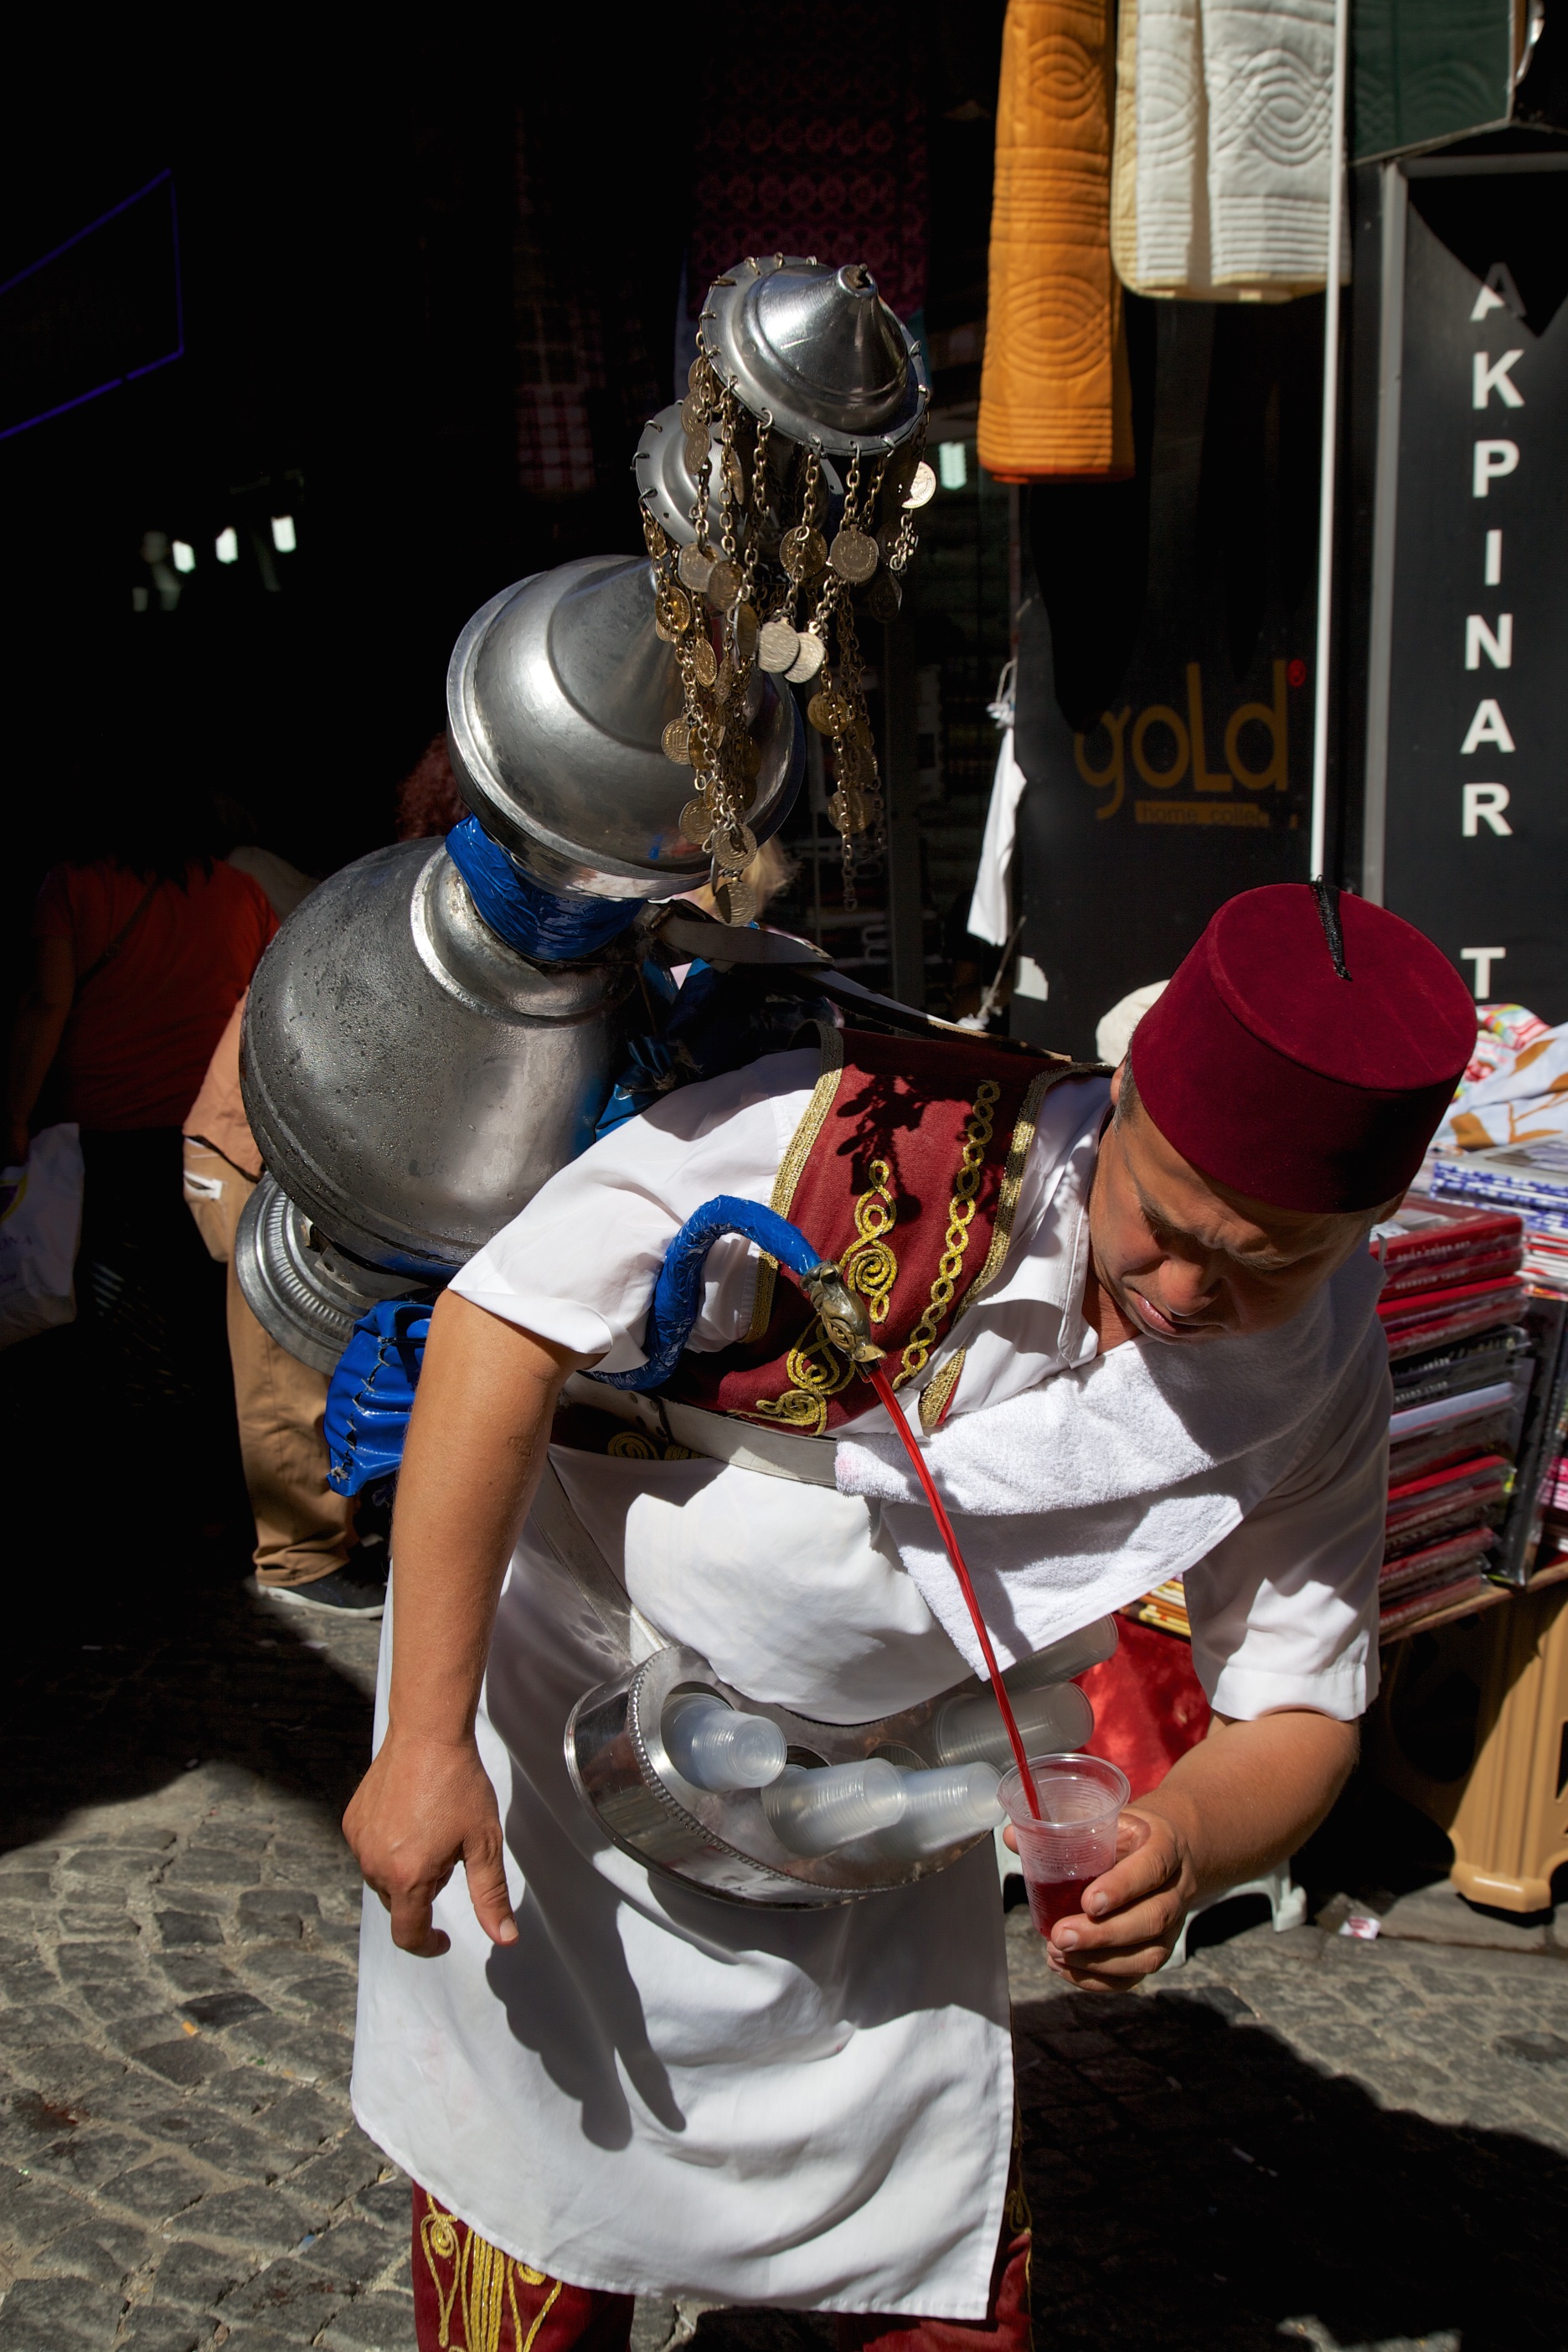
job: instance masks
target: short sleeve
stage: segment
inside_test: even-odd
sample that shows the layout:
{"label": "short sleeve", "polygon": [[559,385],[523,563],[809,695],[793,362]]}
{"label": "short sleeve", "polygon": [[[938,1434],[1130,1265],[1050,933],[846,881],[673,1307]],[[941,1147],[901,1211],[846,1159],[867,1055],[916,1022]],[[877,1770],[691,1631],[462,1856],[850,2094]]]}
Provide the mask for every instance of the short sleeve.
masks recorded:
{"label": "short sleeve", "polygon": [[[689,1215],[719,1193],[767,1203],[784,1150],[808,1103],[817,1074],[817,1055],[808,1049],[770,1055],[739,1071],[679,1089],[646,1113],[626,1120],[547,1181],[526,1209],[461,1270],[450,1286],[475,1305],[614,1371],[635,1369],[646,1360],[642,1342],[652,1293],[671,1240]],[[690,1344],[712,1350],[742,1337],[750,1318],[755,1283],[756,1254],[736,1236],[719,1242],[709,1255],[702,1307]]]}
{"label": "short sleeve", "polygon": [[69,868],[58,865],[46,875],[36,901],[31,930],[34,938],[74,938],[75,919],[69,894]]}
{"label": "short sleeve", "polygon": [[1391,1390],[1383,1333],[1374,1323],[1319,1426],[1305,1459],[1184,1580],[1194,1667],[1215,1712],[1247,1720],[1285,1706],[1311,1708],[1346,1722],[1359,1718],[1375,1696],[1378,1683],[1378,1580],[1384,1551]]}

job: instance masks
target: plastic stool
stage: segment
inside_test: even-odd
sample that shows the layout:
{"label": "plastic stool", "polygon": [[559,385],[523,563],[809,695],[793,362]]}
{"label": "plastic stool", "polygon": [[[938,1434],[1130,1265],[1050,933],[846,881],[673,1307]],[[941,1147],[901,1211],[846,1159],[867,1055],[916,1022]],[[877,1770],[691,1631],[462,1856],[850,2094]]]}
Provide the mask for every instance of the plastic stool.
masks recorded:
{"label": "plastic stool", "polygon": [[[1384,1685],[1368,1725],[1370,1759],[1377,1780],[1421,1810],[1448,1835],[1456,1853],[1449,1875],[1459,1894],[1473,1903],[1521,1915],[1551,1907],[1552,1874],[1568,1863],[1568,1582],[1554,1581],[1548,1589],[1525,1591],[1481,1617],[1456,1621],[1399,1643],[1384,1654]],[[1474,1743],[1463,1738],[1456,1706],[1467,1689],[1477,1702]]]}

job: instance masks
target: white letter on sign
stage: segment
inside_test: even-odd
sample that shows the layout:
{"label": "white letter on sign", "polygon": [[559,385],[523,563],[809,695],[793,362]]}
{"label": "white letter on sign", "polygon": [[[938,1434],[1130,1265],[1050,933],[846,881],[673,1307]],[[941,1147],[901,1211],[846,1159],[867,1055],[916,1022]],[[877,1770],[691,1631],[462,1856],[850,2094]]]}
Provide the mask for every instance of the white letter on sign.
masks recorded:
{"label": "white letter on sign", "polygon": [[1472,961],[1475,966],[1474,980],[1474,993],[1478,1003],[1484,1002],[1490,993],[1492,964],[1506,959],[1507,950],[1502,946],[1462,948],[1459,952],[1460,960]]}
{"label": "white letter on sign", "polygon": [[1488,407],[1491,392],[1496,389],[1503,404],[1510,408],[1519,408],[1525,404],[1523,397],[1512,383],[1509,372],[1523,354],[1522,349],[1506,352],[1496,362],[1489,364],[1487,353],[1479,352],[1473,356],[1473,406],[1478,411]]}
{"label": "white letter on sign", "polygon": [[1507,612],[1499,616],[1496,635],[1481,615],[1468,614],[1466,624],[1466,669],[1478,669],[1483,650],[1494,667],[1504,668],[1511,667],[1513,615]]}
{"label": "white letter on sign", "polygon": [[1474,446],[1473,474],[1473,495],[1478,498],[1487,498],[1490,481],[1510,475],[1519,466],[1520,455],[1518,445],[1510,439],[1477,441]]}
{"label": "white letter on sign", "polygon": [[1488,698],[1479,702],[1461,747],[1461,756],[1472,754],[1482,743],[1489,743],[1504,751],[1512,752],[1515,749],[1514,741],[1497,699]]}
{"label": "white letter on sign", "polygon": [[1482,822],[1496,835],[1510,838],[1513,831],[1503,814],[1510,803],[1510,789],[1497,782],[1466,783],[1462,788],[1462,832],[1465,838],[1476,838]]}

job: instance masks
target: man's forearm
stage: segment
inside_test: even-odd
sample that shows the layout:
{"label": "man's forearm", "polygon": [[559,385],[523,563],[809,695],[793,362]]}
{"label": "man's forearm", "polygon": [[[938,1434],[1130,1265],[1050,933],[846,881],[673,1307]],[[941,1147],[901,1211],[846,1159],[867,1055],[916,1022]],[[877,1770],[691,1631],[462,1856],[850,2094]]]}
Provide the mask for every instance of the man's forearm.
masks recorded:
{"label": "man's forearm", "polygon": [[402,1738],[466,1738],[473,1725],[500,1583],[543,1469],[554,1402],[564,1380],[581,1360],[449,1293],[437,1305],[401,1470],[392,1546],[396,1626],[390,1704],[393,1728]]}
{"label": "man's forearm", "polygon": [[1209,1738],[1184,1755],[1151,1795],[1137,1801],[1134,1811],[1160,1815],[1178,1832],[1194,1883],[1188,1899],[1206,1900],[1275,1866],[1299,1847],[1328,1813],[1356,1761],[1357,1727],[1301,1708],[1279,1712],[1246,1723],[1215,1718]]}

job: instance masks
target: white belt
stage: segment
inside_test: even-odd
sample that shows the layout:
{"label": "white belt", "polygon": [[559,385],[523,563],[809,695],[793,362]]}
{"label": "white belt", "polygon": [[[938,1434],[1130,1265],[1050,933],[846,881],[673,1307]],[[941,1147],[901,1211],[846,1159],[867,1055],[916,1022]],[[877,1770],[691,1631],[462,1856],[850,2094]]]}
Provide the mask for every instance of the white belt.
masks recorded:
{"label": "white belt", "polygon": [[667,1399],[657,1401],[670,1437],[676,1443],[728,1465],[832,1489],[836,1487],[835,1441],[808,1437],[747,1423]]}

